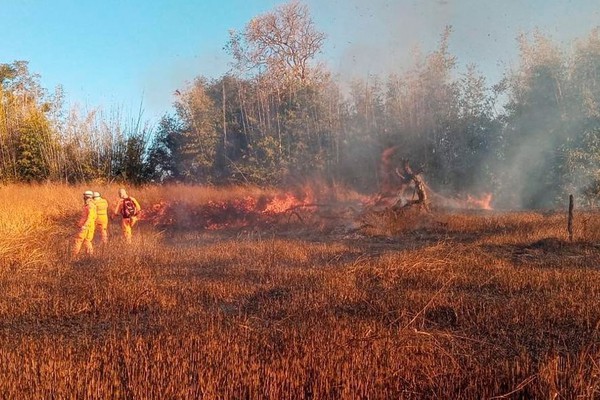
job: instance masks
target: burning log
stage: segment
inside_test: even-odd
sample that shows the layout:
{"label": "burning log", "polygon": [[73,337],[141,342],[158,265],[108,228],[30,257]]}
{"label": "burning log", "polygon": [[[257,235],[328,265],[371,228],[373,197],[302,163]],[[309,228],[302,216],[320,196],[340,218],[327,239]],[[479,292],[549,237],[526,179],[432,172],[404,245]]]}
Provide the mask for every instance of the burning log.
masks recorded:
{"label": "burning log", "polygon": [[[429,211],[432,204],[442,208],[477,210],[492,210],[493,197],[491,193],[485,193],[478,197],[467,194],[465,198],[447,197],[432,190],[427,184],[420,171],[415,171],[410,165],[409,161],[405,159],[401,161],[402,167],[394,167],[394,156],[397,150],[396,146],[383,150],[381,159],[380,172],[381,180],[380,191],[368,204],[369,211],[378,210],[382,212],[389,209],[397,211],[417,205],[420,210]],[[407,198],[406,193],[413,189],[412,199]]]}
{"label": "burning log", "polygon": [[[406,203],[403,207],[408,207],[416,205],[420,207],[425,211],[429,211],[429,202],[427,192],[427,186],[424,181],[420,173],[415,173],[411,168],[408,160],[404,160],[403,165],[403,171],[399,171],[399,169],[396,169],[396,173],[402,178],[404,182],[412,182],[414,186],[414,191],[413,198]],[[414,199],[415,194],[418,199]]]}
{"label": "burning log", "polygon": [[[386,209],[398,210],[406,207],[417,206],[425,211],[429,211],[429,197],[427,193],[428,187],[420,173],[422,172],[416,172],[412,169],[408,160],[402,160],[402,167],[394,167],[394,156],[397,150],[397,146],[389,148],[382,152],[380,172],[381,178],[380,190],[372,203],[374,207],[382,206]],[[412,186],[413,194],[412,199],[408,200],[406,194]]]}

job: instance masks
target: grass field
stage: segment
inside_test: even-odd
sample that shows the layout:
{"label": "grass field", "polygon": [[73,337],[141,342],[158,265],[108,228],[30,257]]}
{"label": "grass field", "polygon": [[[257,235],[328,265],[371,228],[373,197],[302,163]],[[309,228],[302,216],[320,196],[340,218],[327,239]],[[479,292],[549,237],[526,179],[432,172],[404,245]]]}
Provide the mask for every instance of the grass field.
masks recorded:
{"label": "grass field", "polygon": [[[356,213],[332,210],[323,216],[308,208],[278,216],[236,215],[237,199],[274,196],[272,192],[246,188],[150,187],[130,191],[148,212],[135,231],[131,248],[122,243],[116,221],[110,226],[111,242],[107,248],[97,247],[94,256],[70,260],[69,251],[80,210],[82,188],[54,186],[2,186],[0,196],[0,398],[155,399],[418,399],[429,398],[452,399],[600,399],[600,213],[576,213],[574,242],[566,241],[566,213],[496,212],[433,213],[427,216],[380,214],[367,216],[358,224]],[[215,203],[229,216],[208,227],[206,204]],[[337,194],[326,201],[354,201],[352,193]],[[117,187],[99,187],[111,202]],[[179,205],[165,209],[164,203]]]}

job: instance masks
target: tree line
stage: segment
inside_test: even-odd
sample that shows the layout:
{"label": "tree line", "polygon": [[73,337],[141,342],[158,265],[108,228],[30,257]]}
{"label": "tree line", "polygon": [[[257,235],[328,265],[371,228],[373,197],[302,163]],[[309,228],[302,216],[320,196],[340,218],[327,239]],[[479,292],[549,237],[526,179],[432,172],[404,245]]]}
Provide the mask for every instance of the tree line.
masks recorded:
{"label": "tree line", "polygon": [[540,31],[518,37],[519,63],[498,82],[489,83],[473,64],[460,71],[456,57],[448,51],[453,29],[446,26],[435,49],[427,54],[411,54],[411,67],[387,76],[372,76],[344,83],[317,61],[326,38],[315,26],[306,5],[293,0],[251,20],[241,31],[232,31],[225,49],[232,57],[232,70],[218,78],[199,77],[175,93],[174,110],[152,127],[141,114],[131,118],[120,112],[65,110],[61,89],[49,94],[23,60],[0,65],[0,179],[5,182],[117,180],[138,183],[170,181],[201,184],[246,183],[266,185],[286,184],[312,178],[341,183],[365,191],[376,190],[380,182],[379,169],[381,152],[396,145],[398,160],[407,159],[425,175],[431,187],[444,194],[494,192],[497,204],[509,207],[552,207],[570,192],[589,202],[600,197],[600,28],[577,40],[568,52]]}

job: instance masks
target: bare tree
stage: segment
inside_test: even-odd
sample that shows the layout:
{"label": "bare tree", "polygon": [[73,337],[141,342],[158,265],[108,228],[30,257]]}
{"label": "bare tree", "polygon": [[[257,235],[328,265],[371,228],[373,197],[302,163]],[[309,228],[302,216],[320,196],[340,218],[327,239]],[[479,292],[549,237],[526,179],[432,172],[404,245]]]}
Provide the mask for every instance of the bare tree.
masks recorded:
{"label": "bare tree", "polygon": [[325,37],[324,33],[316,30],[307,6],[296,0],[291,1],[278,7],[273,11],[254,18],[249,22],[241,33],[234,31],[230,31],[230,40],[227,47],[234,57],[236,66],[243,71],[255,71],[272,74],[275,78],[303,82],[309,77],[310,62],[321,49]]}

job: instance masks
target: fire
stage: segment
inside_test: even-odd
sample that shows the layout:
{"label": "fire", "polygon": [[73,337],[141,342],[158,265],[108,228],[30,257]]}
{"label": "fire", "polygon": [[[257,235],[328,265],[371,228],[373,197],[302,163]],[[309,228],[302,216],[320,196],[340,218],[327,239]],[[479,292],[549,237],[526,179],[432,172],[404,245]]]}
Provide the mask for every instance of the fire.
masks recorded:
{"label": "fire", "polygon": [[165,223],[173,223],[172,219],[169,215],[169,210],[171,206],[171,203],[167,201],[162,200],[150,206],[150,208],[142,210],[138,218],[141,220],[150,221],[154,224],[157,221],[162,221]]}
{"label": "fire", "polygon": [[315,207],[313,203],[313,198],[312,193],[307,193],[307,194],[304,200],[300,200],[294,195],[290,193],[284,193],[273,198],[266,206],[263,212],[266,214],[278,214],[285,213],[292,209],[304,206],[309,207]]}
{"label": "fire", "polygon": [[171,202],[162,200],[154,204],[145,211],[142,219],[148,221],[154,225],[175,225],[181,227],[203,227],[208,230],[216,230],[227,228],[244,227],[252,224],[263,223],[269,224],[279,215],[285,214],[292,210],[299,208],[315,209],[312,192],[308,191],[302,196],[297,196],[291,193],[281,193],[274,196],[267,196],[236,198],[223,201],[209,201],[204,204],[193,205],[177,201]]}
{"label": "fire", "polygon": [[476,196],[467,194],[465,198],[446,197],[435,192],[431,192],[434,204],[443,208],[473,210],[493,210],[492,204],[493,200],[493,195],[490,193],[485,193],[480,196]]}
{"label": "fire", "polygon": [[490,193],[484,193],[480,198],[474,197],[470,195],[467,195],[467,199],[465,202],[468,208],[473,209],[490,210],[494,210],[491,204],[493,200],[493,195]]}
{"label": "fire", "polygon": [[[253,226],[269,226],[290,223],[290,217],[295,214],[298,218],[294,220],[306,221],[306,216],[329,216],[338,212],[342,215],[350,209],[356,208],[353,215],[361,211],[393,207],[407,203],[401,192],[394,196],[384,196],[380,194],[370,196],[353,195],[352,203],[340,201],[337,197],[320,192],[318,197],[310,188],[302,191],[256,195],[202,203],[191,203],[180,201],[168,201],[162,200],[145,209],[141,218],[157,226],[172,226],[180,228],[215,230]],[[471,195],[462,198],[446,197],[430,191],[432,205],[444,208],[480,210],[492,210],[493,197],[491,193],[486,193],[479,197]]]}
{"label": "fire", "polygon": [[280,213],[285,212],[291,208],[299,204],[298,200],[292,195],[288,193],[277,197],[272,200],[272,201],[268,203],[264,211],[266,213],[271,213],[276,214]]}

